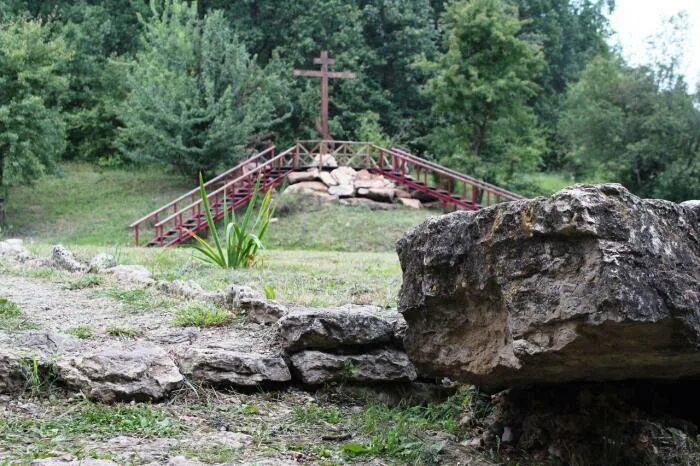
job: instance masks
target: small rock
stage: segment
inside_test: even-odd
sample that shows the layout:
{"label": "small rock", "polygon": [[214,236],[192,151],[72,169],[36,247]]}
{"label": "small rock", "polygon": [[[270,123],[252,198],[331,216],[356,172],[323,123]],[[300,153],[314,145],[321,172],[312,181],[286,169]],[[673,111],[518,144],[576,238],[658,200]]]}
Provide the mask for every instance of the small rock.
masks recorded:
{"label": "small rock", "polygon": [[234,309],[245,312],[248,318],[258,323],[264,324],[268,324],[276,322],[287,313],[287,308],[278,302],[271,300],[266,300],[260,293],[248,287],[233,284],[229,288],[226,295],[226,304]]}
{"label": "small rock", "polygon": [[303,349],[336,349],[346,347],[366,347],[390,343],[394,334],[394,325],[386,320],[362,310],[334,309],[310,309],[291,312],[277,322],[277,329],[287,351],[297,351]]}
{"label": "small rock", "polygon": [[409,198],[399,197],[399,200],[402,205],[409,208],[418,209],[422,208],[422,204],[420,200],[416,199]]}
{"label": "small rock", "polygon": [[394,189],[383,187],[379,188],[368,188],[364,193],[364,197],[374,200],[378,202],[392,202],[394,197]]}
{"label": "small rock", "polygon": [[394,191],[395,197],[400,199],[402,198],[406,199],[410,199],[411,197],[410,193],[407,191],[403,189],[395,189]]}
{"label": "small rock", "polygon": [[271,355],[255,352],[232,350],[219,347],[187,347],[179,349],[177,361],[181,371],[185,375],[195,380],[213,385],[231,385],[245,387],[259,386],[268,383],[281,383],[290,381],[291,377],[288,366],[280,355]]}
{"label": "small rock", "polygon": [[168,281],[161,280],[156,284],[156,288],[162,293],[170,296],[186,300],[196,300],[209,302],[220,305],[225,303],[226,298],[226,293],[222,291],[212,292],[205,291],[199,284],[191,280],[185,281],[178,280]]}
{"label": "small rock", "polygon": [[369,178],[367,179],[358,177],[354,182],[355,189],[381,189],[385,187],[385,184],[382,178]]}
{"label": "small rock", "polygon": [[328,172],[323,171],[319,173],[319,177],[318,177],[321,181],[322,183],[328,187],[334,186],[338,184],[337,180]]}
{"label": "small rock", "polygon": [[98,253],[90,262],[88,268],[88,273],[100,273],[109,268],[115,267],[117,264],[116,259],[112,255],[105,253]]}
{"label": "small rock", "polygon": [[84,272],[88,269],[85,265],[76,260],[72,252],[62,245],[59,244],[53,247],[51,259],[53,266],[71,272]]}
{"label": "small rock", "polygon": [[127,285],[147,286],[153,283],[151,272],[146,267],[139,265],[119,265],[105,270],[104,273],[112,275],[116,280],[122,284]]}
{"label": "small rock", "polygon": [[345,381],[350,382],[405,382],[415,380],[416,372],[406,354],[400,351],[389,349],[378,349],[364,354],[354,355],[339,355],[309,350],[300,352],[291,356],[290,360],[295,373],[304,384],[315,385],[331,382]]}
{"label": "small rock", "polygon": [[8,239],[0,242],[0,257],[5,257],[21,263],[29,260],[33,258],[33,256],[30,251],[25,248],[21,239]]}
{"label": "small rock", "polygon": [[352,184],[341,184],[337,185],[328,187],[328,193],[331,195],[341,197],[341,198],[346,197],[352,197],[355,192],[354,188]]}
{"label": "small rock", "polygon": [[147,342],[128,342],[115,344],[89,351],[83,354],[66,357],[59,360],[57,364],[59,379],[69,386],[82,391],[90,398],[106,402],[135,400],[141,401],[162,399],[171,391],[178,387],[183,379],[175,364],[161,347]]}
{"label": "small rock", "polygon": [[295,184],[301,182],[309,182],[314,180],[318,177],[319,171],[316,169],[313,169],[306,171],[291,172],[286,176],[290,184]]}
{"label": "small rock", "polygon": [[317,154],[312,161],[312,165],[316,167],[326,167],[333,168],[338,167],[338,163],[334,156],[330,154]]}
{"label": "small rock", "polygon": [[357,176],[356,170],[351,167],[345,166],[341,166],[331,171],[331,174],[336,181],[340,185],[348,185],[352,186],[354,181]]}
{"label": "small rock", "polygon": [[327,193],[327,187],[324,183],[317,181],[304,181],[289,186],[285,189],[284,193],[296,193],[305,194],[315,192]]}
{"label": "small rock", "polygon": [[394,204],[375,201],[371,199],[360,197],[355,198],[346,198],[339,201],[341,204],[346,205],[357,207],[363,207],[368,208],[371,210],[390,210],[396,208]]}
{"label": "small rock", "polygon": [[24,391],[28,384],[21,362],[22,357],[13,349],[5,347],[0,347],[0,393],[16,393]]}

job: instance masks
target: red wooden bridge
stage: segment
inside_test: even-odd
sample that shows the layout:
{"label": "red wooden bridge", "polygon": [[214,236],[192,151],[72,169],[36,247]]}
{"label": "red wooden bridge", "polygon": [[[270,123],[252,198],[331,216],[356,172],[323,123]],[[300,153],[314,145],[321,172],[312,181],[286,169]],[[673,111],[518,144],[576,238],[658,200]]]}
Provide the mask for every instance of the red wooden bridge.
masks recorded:
{"label": "red wooden bridge", "polygon": [[[253,156],[205,183],[205,187],[213,218],[219,221],[224,215],[224,205],[229,211],[243,206],[251,199],[256,181],[260,177],[259,191],[265,191],[283,183],[287,174],[293,171],[325,166],[330,157],[334,158],[339,166],[348,166],[381,175],[412,190],[421,192],[441,202],[444,208],[452,207],[457,209],[474,210],[498,203],[521,199],[519,195],[421,158],[399,148],[383,148],[370,143],[345,141],[301,141],[279,154],[273,146]],[[188,231],[201,232],[208,228],[198,187],[143,217],[130,225],[133,230],[136,245],[142,244],[142,239],[147,236],[146,246],[172,246],[190,240]]]}

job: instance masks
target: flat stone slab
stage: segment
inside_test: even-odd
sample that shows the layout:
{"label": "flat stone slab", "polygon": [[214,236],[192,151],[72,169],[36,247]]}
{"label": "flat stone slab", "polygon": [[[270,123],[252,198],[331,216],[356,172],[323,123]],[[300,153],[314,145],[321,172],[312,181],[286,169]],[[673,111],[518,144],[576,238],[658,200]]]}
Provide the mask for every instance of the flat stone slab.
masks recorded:
{"label": "flat stone slab", "polygon": [[331,349],[365,347],[370,347],[391,343],[394,333],[394,327],[393,323],[361,309],[345,309],[314,309],[298,310],[290,312],[277,322],[277,327],[282,343],[286,350],[292,352],[304,349]]}
{"label": "flat stone slab", "polygon": [[106,402],[135,400],[139,401],[160,400],[181,384],[184,379],[170,356],[160,347],[148,342],[117,342],[82,354],[63,357],[57,363],[58,379],[72,388],[80,390],[90,398]]}
{"label": "flat stone slab", "polygon": [[331,382],[347,382],[370,383],[395,382],[407,382],[415,380],[417,375],[414,367],[404,352],[392,349],[380,349],[365,353],[354,355],[347,355],[333,354],[311,350],[303,351],[292,355],[290,359],[294,372],[304,384],[315,385]]}
{"label": "flat stone slab", "polygon": [[282,383],[291,381],[290,371],[284,359],[280,354],[268,354],[252,351],[244,351],[236,349],[227,349],[219,347],[202,347],[191,346],[178,349],[177,354],[177,363],[182,374],[194,380],[213,385],[231,385],[241,387],[253,387],[273,383]]}

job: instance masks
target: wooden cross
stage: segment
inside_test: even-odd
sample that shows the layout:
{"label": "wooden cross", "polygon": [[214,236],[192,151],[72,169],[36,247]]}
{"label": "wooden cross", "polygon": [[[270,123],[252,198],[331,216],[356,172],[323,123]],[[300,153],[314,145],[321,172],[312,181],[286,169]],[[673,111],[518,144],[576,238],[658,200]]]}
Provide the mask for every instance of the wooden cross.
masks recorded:
{"label": "wooden cross", "polygon": [[294,70],[294,77],[317,77],[321,78],[321,113],[320,120],[316,122],[316,128],[319,132],[324,140],[332,140],[329,130],[328,124],[329,90],[329,78],[342,79],[356,79],[356,74],[348,71],[338,72],[329,71],[329,65],[333,65],[335,61],[330,59],[327,51],[322,51],[319,58],[314,58],[314,64],[321,64],[321,70]]}

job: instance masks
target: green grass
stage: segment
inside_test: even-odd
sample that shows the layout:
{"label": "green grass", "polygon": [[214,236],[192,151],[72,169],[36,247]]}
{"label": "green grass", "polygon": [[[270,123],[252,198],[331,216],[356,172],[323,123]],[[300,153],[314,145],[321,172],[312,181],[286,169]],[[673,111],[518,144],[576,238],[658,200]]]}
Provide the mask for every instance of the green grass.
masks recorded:
{"label": "green grass", "polygon": [[99,275],[93,274],[86,274],[77,279],[70,281],[65,287],[69,290],[76,290],[95,287],[102,285],[104,282],[104,277]]}
{"label": "green grass", "polygon": [[37,328],[36,325],[24,319],[21,309],[17,304],[6,298],[0,296],[0,330],[4,330],[8,331],[33,329]]}
{"label": "green grass", "polygon": [[317,424],[323,422],[331,424],[338,424],[343,416],[341,412],[336,406],[323,407],[315,404],[311,404],[306,406],[293,408],[294,414],[298,422],[302,424]]}
{"label": "green grass", "polygon": [[126,326],[111,326],[106,329],[107,333],[112,336],[131,339],[139,336],[142,334],[142,330],[134,327]]}
{"label": "green grass", "polygon": [[78,326],[68,330],[68,333],[78,338],[83,339],[88,339],[92,337],[94,333],[93,329],[89,326]]}
{"label": "green grass", "polygon": [[[154,278],[166,280],[193,280],[208,290],[223,289],[233,283],[249,286],[262,293],[267,285],[275,289],[276,300],[304,305],[317,306],[336,306],[352,303],[394,307],[401,282],[401,271],[395,252],[338,252],[283,250],[264,250],[257,265],[251,269],[233,270],[223,270],[204,263],[195,257],[192,249],[185,247],[163,249],[124,247],[119,250],[121,264],[142,264],[154,274]],[[118,288],[107,288],[98,292],[125,303],[135,311],[144,311],[155,307],[166,308],[171,307],[175,301],[150,290],[126,290]],[[50,269],[42,270],[29,268],[21,273],[53,281],[70,280],[67,274],[53,274]],[[105,248],[97,246],[69,246],[79,257],[91,257]],[[43,256],[50,254],[51,245],[46,243],[36,243],[31,246],[34,253]]]}
{"label": "green grass", "polygon": [[442,214],[438,211],[400,208],[395,210],[381,211],[373,211],[366,208],[337,205],[326,205],[310,211],[297,211],[282,217],[270,225],[265,241],[266,247],[272,249],[352,252],[356,251],[379,252],[393,252],[397,241],[404,233],[430,216]]}
{"label": "green grass", "polygon": [[147,167],[136,170],[114,169],[102,169],[92,165],[77,163],[65,163],[60,166],[59,174],[42,178],[32,186],[23,186],[10,189],[7,207],[8,236],[32,237],[49,242],[63,242],[70,245],[79,244],[111,245],[118,244],[130,244],[132,238],[128,229],[129,224],[168,201],[194,188],[193,182],[168,173],[163,168]]}
{"label": "green grass", "polygon": [[211,304],[197,303],[188,306],[177,311],[174,322],[175,326],[187,327],[191,326],[198,327],[209,327],[222,326],[231,322],[232,318],[231,313]]}

